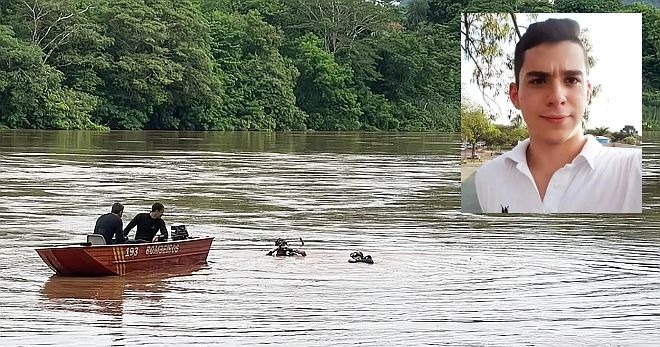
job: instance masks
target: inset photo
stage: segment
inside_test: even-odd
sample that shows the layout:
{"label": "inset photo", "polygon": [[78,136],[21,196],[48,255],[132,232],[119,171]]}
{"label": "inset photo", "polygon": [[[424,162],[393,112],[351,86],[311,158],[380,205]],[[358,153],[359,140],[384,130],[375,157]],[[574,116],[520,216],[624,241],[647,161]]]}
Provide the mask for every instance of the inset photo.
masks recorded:
{"label": "inset photo", "polygon": [[461,211],[468,213],[642,213],[642,17],[640,13],[548,14],[464,13],[461,17],[461,43],[462,53],[461,76]]}

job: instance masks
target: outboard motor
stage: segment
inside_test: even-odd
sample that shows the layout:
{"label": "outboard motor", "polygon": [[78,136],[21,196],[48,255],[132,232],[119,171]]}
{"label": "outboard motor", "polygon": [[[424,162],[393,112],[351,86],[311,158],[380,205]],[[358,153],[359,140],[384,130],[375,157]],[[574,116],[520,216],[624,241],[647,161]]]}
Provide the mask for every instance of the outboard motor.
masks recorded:
{"label": "outboard motor", "polygon": [[172,241],[183,240],[188,239],[189,235],[186,229],[186,226],[181,224],[182,225],[172,225],[171,228],[172,232],[171,233],[171,237]]}

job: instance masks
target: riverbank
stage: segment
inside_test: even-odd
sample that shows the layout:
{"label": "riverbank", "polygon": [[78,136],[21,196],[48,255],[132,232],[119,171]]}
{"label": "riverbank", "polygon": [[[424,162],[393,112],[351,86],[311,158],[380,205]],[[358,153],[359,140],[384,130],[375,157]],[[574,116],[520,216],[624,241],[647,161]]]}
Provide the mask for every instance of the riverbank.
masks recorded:
{"label": "riverbank", "polygon": [[461,182],[463,182],[469,177],[481,166],[488,161],[493,159],[500,154],[495,154],[495,151],[484,149],[476,150],[474,154],[480,158],[478,159],[469,159],[470,156],[472,156],[472,149],[461,150]]}

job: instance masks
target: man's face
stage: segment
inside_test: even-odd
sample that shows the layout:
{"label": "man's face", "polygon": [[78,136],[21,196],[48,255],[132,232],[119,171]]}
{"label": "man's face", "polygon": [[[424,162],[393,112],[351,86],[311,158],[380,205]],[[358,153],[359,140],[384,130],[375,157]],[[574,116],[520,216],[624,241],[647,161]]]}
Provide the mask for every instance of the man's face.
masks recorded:
{"label": "man's face", "polygon": [[537,139],[548,144],[560,144],[582,133],[581,121],[591,93],[591,85],[587,80],[584,54],[582,48],[576,43],[568,41],[563,41],[555,43],[545,43],[534,47],[525,51],[524,62],[520,71],[518,87],[513,82],[510,86],[510,95],[514,106],[520,110],[527,125],[531,139]]}

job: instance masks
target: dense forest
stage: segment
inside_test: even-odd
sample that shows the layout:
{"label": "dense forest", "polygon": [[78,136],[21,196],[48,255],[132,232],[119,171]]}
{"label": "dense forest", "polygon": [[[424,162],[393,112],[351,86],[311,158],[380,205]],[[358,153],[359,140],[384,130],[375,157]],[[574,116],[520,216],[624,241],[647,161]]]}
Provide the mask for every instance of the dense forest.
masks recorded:
{"label": "dense forest", "polygon": [[643,12],[644,27],[644,77],[645,127],[660,129],[660,41],[660,9],[648,4],[626,4],[619,0],[482,0],[414,0],[405,2],[373,0],[0,0],[0,128],[77,129],[277,130],[458,131],[460,127],[460,12]]}

